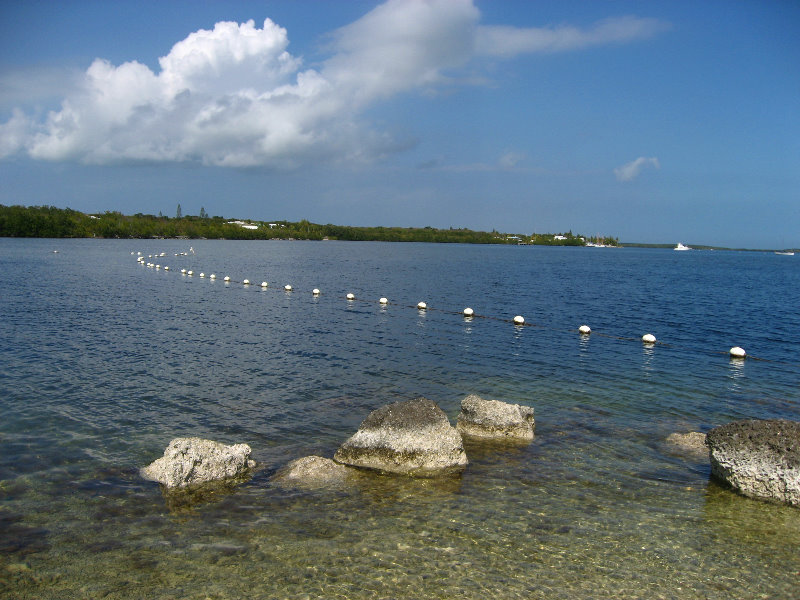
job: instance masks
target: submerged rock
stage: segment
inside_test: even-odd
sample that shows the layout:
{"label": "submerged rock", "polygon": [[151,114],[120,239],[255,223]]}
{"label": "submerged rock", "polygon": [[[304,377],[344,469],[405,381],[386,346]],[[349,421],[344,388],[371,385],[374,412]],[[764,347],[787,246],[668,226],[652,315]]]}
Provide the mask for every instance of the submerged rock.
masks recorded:
{"label": "submerged rock", "polygon": [[463,470],[468,462],[460,433],[451,426],[446,414],[432,401],[422,396],[411,400],[398,402],[382,407],[370,413],[360,426],[359,430],[340,447],[334,456],[334,460],[342,464],[388,472],[420,476],[427,476]]}
{"label": "submerged rock", "polygon": [[486,400],[472,393],[462,400],[460,413],[457,420],[457,430],[463,434],[476,437],[498,439],[530,440],[534,439],[534,432],[535,424],[533,407],[506,403],[495,400]]}
{"label": "submerged rock", "polygon": [[706,434],[699,432],[678,433],[676,432],[669,435],[666,439],[667,443],[672,445],[679,449],[689,453],[704,456],[708,454],[708,448],[706,444]]}
{"label": "submerged rock", "polygon": [[184,488],[210,482],[242,477],[250,469],[255,466],[255,461],[250,459],[251,450],[248,444],[227,445],[214,441],[194,437],[190,438],[175,438],[169,443],[162,457],[140,470],[141,476],[146,479],[156,481],[168,488]]}
{"label": "submerged rock", "polygon": [[293,460],[289,463],[274,476],[274,481],[284,484],[315,488],[340,485],[345,483],[355,475],[355,469],[336,462],[328,458],[312,455]]}
{"label": "submerged rock", "polygon": [[800,507],[800,422],[784,420],[739,420],[713,429],[707,434],[706,442],[710,450],[711,470],[713,476],[727,483],[742,494],[750,497],[773,500]]}

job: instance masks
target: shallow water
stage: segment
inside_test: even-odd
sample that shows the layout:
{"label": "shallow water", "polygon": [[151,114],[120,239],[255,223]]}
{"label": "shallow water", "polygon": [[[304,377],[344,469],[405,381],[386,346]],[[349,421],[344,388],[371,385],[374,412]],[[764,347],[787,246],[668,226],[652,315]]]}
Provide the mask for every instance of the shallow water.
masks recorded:
{"label": "shallow water", "polygon": [[[800,574],[800,511],[740,497],[710,481],[707,460],[678,452],[663,441],[673,431],[705,430],[736,418],[800,418],[800,362],[793,337],[800,328],[800,262],[766,253],[319,242],[4,240],[0,242],[0,393],[0,595],[11,598],[384,598],[515,597],[714,598],[793,597]],[[439,403],[454,423],[461,399],[469,393],[535,407],[537,439],[525,447],[468,443],[469,466],[461,477],[425,481],[366,475],[351,488],[315,490],[282,489],[270,477],[290,459],[310,454],[331,456],[370,411],[389,402],[424,395]],[[164,497],[158,485],[139,479],[138,468],[160,456],[171,438],[186,435],[250,444],[259,467],[249,482],[196,497]],[[166,253],[160,271],[137,265],[131,251]],[[742,345],[754,359],[731,361],[726,352],[733,345]],[[660,342],[645,348],[638,339],[650,331]],[[466,321],[459,313],[467,305],[480,316]],[[529,324],[518,328],[508,321],[520,313]],[[576,333],[583,322],[594,329],[589,338]],[[244,277],[271,287],[242,286]],[[197,254],[176,257],[191,244]],[[422,299],[431,310],[415,310]]]}

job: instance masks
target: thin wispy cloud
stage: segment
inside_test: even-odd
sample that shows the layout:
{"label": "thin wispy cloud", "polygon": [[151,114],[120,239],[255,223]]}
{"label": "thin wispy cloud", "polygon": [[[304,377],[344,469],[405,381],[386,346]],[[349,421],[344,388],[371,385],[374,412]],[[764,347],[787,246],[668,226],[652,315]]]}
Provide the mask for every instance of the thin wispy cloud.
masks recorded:
{"label": "thin wispy cloud", "polygon": [[626,17],[604,19],[586,30],[566,25],[547,28],[520,28],[509,26],[483,26],[478,29],[476,39],[476,52],[480,55],[508,57],[526,53],[548,53],[578,50],[590,47],[618,43],[626,43],[650,38],[669,28],[669,25],[656,19],[625,16]]}
{"label": "thin wispy cloud", "polygon": [[[160,58],[158,72],[135,60],[117,66],[97,58],[54,110],[41,117],[15,110],[9,120],[0,125],[0,157],[26,153],[32,159],[100,164],[135,162],[192,162],[225,167],[291,168],[314,162],[368,162],[409,147],[371,125],[364,117],[364,111],[402,93],[431,91],[458,81],[458,70],[474,72],[473,60],[482,56],[504,58],[527,52],[557,52],[615,43],[627,43],[651,37],[665,27],[660,21],[630,17],[603,21],[585,30],[567,26],[551,29],[481,26],[479,12],[470,0],[388,0],[354,22],[332,33],[328,57],[315,68],[304,68],[303,58],[289,53],[289,32],[267,18],[262,24],[219,22],[212,29],[193,32]],[[513,168],[520,157],[509,154],[498,163],[504,168]]]}
{"label": "thin wispy cloud", "polygon": [[658,158],[654,157],[638,157],[637,159],[614,169],[614,173],[618,181],[625,182],[631,181],[640,175],[643,169],[647,167],[652,167],[656,169],[660,169],[660,164]]}

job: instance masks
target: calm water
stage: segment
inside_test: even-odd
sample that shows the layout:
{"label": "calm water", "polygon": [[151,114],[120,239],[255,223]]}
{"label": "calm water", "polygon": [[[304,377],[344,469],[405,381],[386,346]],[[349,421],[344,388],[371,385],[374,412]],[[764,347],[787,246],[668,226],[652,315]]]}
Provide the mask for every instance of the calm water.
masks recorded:
{"label": "calm water", "polygon": [[[703,430],[744,417],[800,419],[800,259],[763,253],[318,242],[0,240],[0,596],[10,598],[612,598],[796,598],[800,569],[800,510],[744,499],[710,482],[708,461],[677,452],[663,441],[673,431]],[[461,398],[470,393],[536,408],[536,440],[523,448],[468,444],[469,468],[457,479],[419,481],[398,477],[367,476],[353,488],[312,491],[280,488],[270,478],[286,461],[309,454],[331,456],[373,408],[421,394],[437,402],[455,423]],[[157,484],[140,480],[136,470],[161,455],[172,437],[190,435],[250,444],[260,466],[249,483],[198,498],[164,498]],[[138,265],[130,251],[166,252],[159,271]],[[730,361],[726,351],[737,344],[757,360]],[[648,349],[638,339],[650,331],[661,343]],[[467,322],[459,312],[470,305],[480,317]],[[530,325],[518,328],[507,320],[522,314]],[[584,322],[594,329],[589,338],[575,331]],[[271,287],[241,286],[244,277]],[[424,314],[413,308],[422,299],[431,309]],[[196,255],[174,257],[193,245]]]}

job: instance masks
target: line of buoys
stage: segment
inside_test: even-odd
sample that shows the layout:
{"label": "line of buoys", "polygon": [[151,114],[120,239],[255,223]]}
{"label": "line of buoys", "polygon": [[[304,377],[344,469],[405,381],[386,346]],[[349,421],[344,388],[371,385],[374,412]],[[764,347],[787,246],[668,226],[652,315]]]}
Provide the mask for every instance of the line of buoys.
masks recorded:
{"label": "line of buoys", "polygon": [[[728,353],[732,359],[743,359],[749,356],[742,347],[736,346],[730,348]],[[131,252],[131,256],[136,254],[138,264],[160,270],[162,265],[146,261],[141,252]],[[641,342],[648,346],[656,345],[657,339],[652,333],[646,333],[641,338]],[[515,315],[511,321],[517,326],[528,325],[522,315]],[[471,307],[467,307],[460,313],[470,321],[475,313]],[[592,333],[590,326],[583,324],[577,330],[584,336]],[[427,302],[421,301],[416,304],[417,310],[424,311],[428,310]],[[193,277],[193,271],[182,268],[179,273]],[[346,300],[351,301],[357,300],[355,295],[351,292],[346,294]],[[382,297],[377,301],[384,306],[390,303],[388,298]],[[612,337],[616,339],[630,339],[600,333],[600,337]],[[286,284],[283,289],[287,292],[293,291],[292,285]],[[312,290],[313,296],[319,296],[321,292],[317,287]],[[251,285],[249,279],[244,279],[241,283],[245,286]],[[269,285],[267,281],[262,281],[260,286],[265,289]],[[230,276],[225,276],[223,280],[227,283],[232,281]],[[165,256],[165,253],[147,256],[151,257]],[[212,280],[216,279],[216,275],[212,273],[208,276]],[[205,278],[205,272],[200,272],[200,278]],[[165,271],[171,270],[169,266],[163,266]],[[753,360],[767,360],[757,358]],[[453,314],[459,314],[444,310]],[[495,317],[483,317],[491,319]]]}

